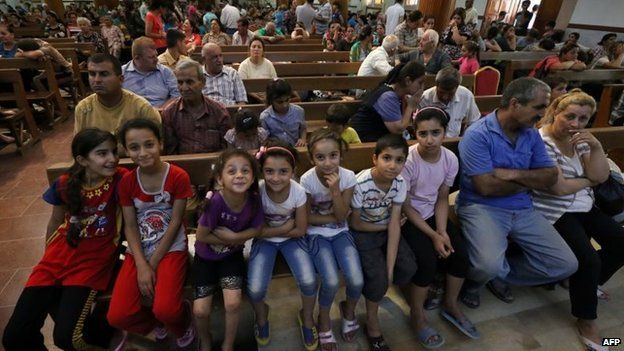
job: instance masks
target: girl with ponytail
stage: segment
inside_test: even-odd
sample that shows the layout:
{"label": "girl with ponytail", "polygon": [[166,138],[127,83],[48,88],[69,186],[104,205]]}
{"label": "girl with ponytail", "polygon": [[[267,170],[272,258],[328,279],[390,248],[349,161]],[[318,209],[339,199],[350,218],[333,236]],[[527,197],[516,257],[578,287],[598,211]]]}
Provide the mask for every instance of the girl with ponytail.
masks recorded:
{"label": "girl with ponytail", "polygon": [[403,134],[411,122],[411,116],[416,110],[423,92],[423,80],[425,73],[425,67],[418,62],[412,61],[406,64],[400,64],[391,70],[382,84],[374,90],[368,93],[363,97],[363,101],[358,110],[351,119],[351,125],[357,132],[362,142],[374,142],[386,134]]}
{"label": "girl with ponytail", "polygon": [[121,214],[116,195],[117,184],[126,171],[118,167],[117,144],[115,137],[108,132],[93,128],[82,130],[72,140],[72,152],[74,163],[66,174],[61,175],[44,194],[42,199],[54,206],[47,228],[44,257],[33,270],[19,299],[4,333],[2,340],[5,350],[38,350],[45,349],[43,336],[40,331],[49,312],[55,318],[54,344],[62,350],[80,350],[108,346],[101,333],[90,335],[86,327],[96,294],[106,289],[112,277],[120,231]]}

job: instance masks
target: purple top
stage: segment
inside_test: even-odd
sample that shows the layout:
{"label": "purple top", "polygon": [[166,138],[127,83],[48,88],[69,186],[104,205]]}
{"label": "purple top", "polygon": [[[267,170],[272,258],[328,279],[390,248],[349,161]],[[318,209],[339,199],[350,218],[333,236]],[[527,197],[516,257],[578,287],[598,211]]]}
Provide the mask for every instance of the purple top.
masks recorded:
{"label": "purple top", "polygon": [[[218,227],[225,227],[235,232],[239,232],[251,228],[260,228],[264,222],[264,215],[260,198],[258,195],[249,196],[242,210],[238,213],[231,210],[225,202],[220,192],[214,192],[198,223],[211,231]],[[196,241],[195,246],[195,253],[203,259],[213,261],[220,260],[235,252],[242,250],[242,245],[233,246],[227,245],[214,245]]]}

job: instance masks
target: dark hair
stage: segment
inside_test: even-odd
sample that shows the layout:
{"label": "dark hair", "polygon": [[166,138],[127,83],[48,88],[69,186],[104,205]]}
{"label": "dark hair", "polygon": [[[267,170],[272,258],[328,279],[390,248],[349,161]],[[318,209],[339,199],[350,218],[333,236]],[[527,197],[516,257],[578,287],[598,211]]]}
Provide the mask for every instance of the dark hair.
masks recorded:
{"label": "dark hair", "polygon": [[460,17],[462,20],[462,24],[464,24],[465,20],[466,12],[464,8],[458,7],[451,13],[450,19],[451,19],[456,15],[460,16]]}
{"label": "dark hair", "polygon": [[401,135],[395,134],[386,134],[377,140],[374,151],[374,155],[377,157],[386,149],[390,148],[391,149],[401,149],[406,157],[409,151],[409,146],[406,140]]}
{"label": "dark hair", "polygon": [[0,22],[0,27],[5,27],[9,33],[14,34],[15,32],[15,28],[13,24],[6,23],[2,22],[1,24]]}
{"label": "dark hair", "polygon": [[252,44],[257,41],[260,42],[263,50],[263,55],[264,57],[265,44],[263,40],[259,38],[252,38],[250,42],[248,47],[251,48]]}
{"label": "dark hair", "polygon": [[537,29],[533,28],[531,28],[527,33],[527,37],[529,37],[536,38],[536,39],[540,37],[540,33]]}
{"label": "dark hair", "polygon": [[254,180],[248,191],[251,194],[258,192],[258,182],[259,172],[258,165],[254,157],[244,150],[240,149],[227,149],[222,152],[217,159],[214,165],[213,170],[213,179],[214,177],[213,185],[217,184],[217,177],[220,177],[224,170],[226,164],[231,158],[236,157],[241,157],[245,159],[250,163],[252,170]]}
{"label": "dark hair", "polygon": [[576,44],[570,43],[563,45],[559,51],[558,56],[560,57],[565,54],[566,54],[575,49],[577,49],[580,47]]}
{"label": "dark hair", "polygon": [[450,118],[449,114],[443,109],[439,107],[435,106],[429,106],[423,108],[418,111],[414,119],[414,123],[413,124],[415,129],[418,130],[418,125],[420,122],[432,120],[437,120],[442,127],[446,130],[449,122]]}
{"label": "dark hair", "polygon": [[394,67],[388,74],[382,84],[398,84],[403,86],[406,78],[417,79],[425,75],[425,68],[422,64],[415,61],[411,61],[404,64],[400,64]]}
{"label": "dark hair", "polygon": [[117,132],[117,136],[121,144],[126,148],[126,136],[129,131],[133,129],[147,129],[151,131],[156,137],[159,142],[163,141],[160,132],[160,127],[153,121],[149,119],[143,118],[135,118],[127,121],[121,126]]}
{"label": "dark hair", "polygon": [[565,31],[560,29],[555,29],[557,30],[554,30],[552,35],[550,37],[555,43],[559,43],[563,41],[563,38],[565,34]]}
{"label": "dark hair", "polygon": [[329,43],[333,43],[335,49],[336,45],[336,44],[335,40],[334,40],[330,38],[331,39],[327,39],[325,43],[325,47],[327,48]]}
{"label": "dark hair", "polygon": [[313,149],[315,144],[320,141],[325,140],[331,140],[337,143],[342,157],[344,152],[348,152],[348,143],[339,135],[335,132],[327,128],[320,128],[309,134],[307,141],[307,147],[309,155],[311,160],[313,159]]}
{"label": "dark hair", "polygon": [[496,26],[493,26],[489,28],[486,34],[486,39],[491,40],[495,38],[500,33],[500,29]]}
{"label": "dark hair", "polygon": [[576,32],[572,32],[568,35],[571,36],[572,36],[576,38],[577,41],[580,37],[580,33]]}
{"label": "dark hair", "polygon": [[245,17],[240,18],[237,22],[237,23],[242,25],[245,26],[249,26],[249,20]]}
{"label": "dark hair", "polygon": [[165,0],[152,0],[147,3],[149,3],[148,8],[149,11],[157,10],[161,8],[170,8],[169,1]]}
{"label": "dark hair", "polygon": [[362,27],[358,36],[358,41],[362,41],[365,40],[373,34],[373,30],[371,26],[370,25],[366,25]]}
{"label": "dark hair", "polygon": [[542,81],[548,85],[551,89],[551,90],[561,84],[566,84],[569,82],[565,78],[560,76],[554,75],[548,75],[540,80],[542,80]]}
{"label": "dark hair", "polygon": [[423,16],[422,12],[418,10],[413,10],[415,11],[411,11],[407,17],[407,19],[411,22],[416,22],[420,20]]}
{"label": "dark hair", "polygon": [[266,93],[267,105],[271,106],[274,101],[278,98],[286,96],[292,96],[292,88],[286,80],[282,79],[275,79],[266,85]]}
{"label": "dark hair", "polygon": [[176,47],[179,41],[184,41],[185,39],[185,34],[180,31],[176,29],[170,29],[166,32],[166,36],[167,48],[171,48]]}
{"label": "dark hair", "polygon": [[41,46],[37,40],[30,38],[25,38],[23,39],[19,39],[16,44],[17,48],[23,51],[30,51],[37,50],[41,48]]}
{"label": "dark hair", "polygon": [[325,120],[327,123],[338,124],[345,126],[347,125],[350,119],[352,112],[345,104],[341,104],[335,103],[328,108],[327,113]]}
{"label": "dark hair", "polygon": [[122,75],[122,70],[120,61],[114,56],[110,54],[106,53],[97,53],[90,56],[89,57],[87,62],[97,64],[108,62],[112,64],[114,73],[118,76]]}
{"label": "dark hair", "polygon": [[[225,31],[224,30],[224,26],[223,25],[218,18],[212,18],[209,23],[209,25],[213,22],[217,22],[218,25],[221,32]],[[209,30],[209,28],[206,29]]]}
{"label": "dark hair", "polygon": [[281,157],[285,159],[291,166],[294,170],[296,166],[298,159],[298,151],[294,147],[287,143],[278,139],[272,138],[267,140],[265,144],[266,149],[262,152],[257,155],[258,162],[260,166],[260,169],[262,169],[266,160],[270,157]]}
{"label": "dark hair", "polygon": [[242,108],[237,111],[234,116],[235,120],[235,132],[239,133],[251,130],[257,129],[260,124],[258,115],[249,109]]}
{"label": "dark hair", "polygon": [[608,33],[604,35],[598,44],[599,45],[604,45],[606,41],[607,41],[611,38],[617,38],[617,34],[615,33]]}
{"label": "dark hair", "polygon": [[555,42],[551,39],[547,38],[543,38],[538,44],[538,48],[539,47],[547,51],[550,51],[554,49],[555,47]]}
{"label": "dark hair", "polygon": [[[68,208],[70,216],[79,216],[82,209],[82,185],[85,181],[86,169],[77,162],[76,158],[80,156],[87,158],[90,152],[99,145],[106,141],[111,141],[116,147],[117,141],[112,133],[95,128],[88,128],[82,130],[75,135],[71,144],[72,157],[74,158],[74,162],[68,171],[68,176],[66,192],[68,203]],[[73,223],[70,221],[66,239],[69,245],[73,247],[77,246],[80,239],[81,225],[80,221]]]}

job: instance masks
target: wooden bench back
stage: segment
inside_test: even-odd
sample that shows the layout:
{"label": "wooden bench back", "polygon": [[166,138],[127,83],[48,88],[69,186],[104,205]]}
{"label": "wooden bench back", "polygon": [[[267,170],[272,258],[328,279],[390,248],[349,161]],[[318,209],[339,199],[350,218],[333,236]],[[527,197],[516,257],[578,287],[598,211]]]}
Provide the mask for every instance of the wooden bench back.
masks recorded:
{"label": "wooden bench back", "polygon": [[529,71],[533,69],[541,60],[522,60],[505,62],[504,86],[507,86],[513,79],[514,75],[516,71],[521,70]]}
{"label": "wooden bench back", "polygon": [[[284,77],[290,84],[294,91],[320,90],[325,91],[330,91],[356,89],[372,89],[378,86],[385,78],[385,76],[369,76],[365,77],[357,76],[334,76],[320,77],[316,76],[314,77]],[[273,79],[245,79],[243,82],[248,93],[265,92],[267,84]],[[461,84],[472,91],[474,88],[474,75],[463,75]],[[425,89],[429,88],[435,85],[435,75],[425,75],[424,84]]]}
{"label": "wooden bench back", "polygon": [[597,110],[595,119],[592,125],[594,127],[607,127],[610,125],[608,123],[610,118],[611,112],[615,102],[619,99],[621,95],[624,91],[624,84],[604,84],[602,92]]}
{"label": "wooden bench back", "polygon": [[502,52],[498,52],[486,51],[479,54],[481,61],[489,60],[500,61],[508,61],[531,60],[540,60],[548,56],[552,55],[557,54],[557,52],[549,51],[522,51]]}
{"label": "wooden bench back", "polygon": [[313,37],[306,39],[296,40],[289,38],[284,39],[286,40],[281,41],[277,44],[268,44],[265,46],[280,45],[291,45],[312,44],[317,44],[322,43],[322,38],[320,37],[311,38]]}
{"label": "wooden bench back", "polygon": [[83,52],[95,53],[95,47],[93,43],[86,43],[64,42],[52,42],[50,43],[54,48],[59,49],[72,49],[77,50]]}
{"label": "wooden bench back", "polygon": [[[309,102],[295,102],[294,104],[301,106],[305,111],[305,117],[306,121],[324,121],[327,114],[327,109],[334,104],[339,104],[347,106],[352,113],[355,113],[361,102],[361,100],[350,100],[348,101],[331,101]],[[501,96],[499,95],[492,95],[490,96],[479,96],[475,97],[475,100],[480,112],[484,114],[490,113],[495,109],[499,107]],[[267,106],[263,104],[251,104],[243,106],[243,108],[248,109],[259,115]],[[232,117],[237,112],[240,107],[238,106],[228,106],[227,110]]]}
{"label": "wooden bench back", "polygon": [[[362,62],[329,62],[325,63],[307,62],[300,62],[298,63],[274,63],[273,65],[277,73],[278,77],[301,76],[307,76],[336,75],[350,75],[348,74],[356,75]],[[236,63],[231,66],[238,71],[240,64]]]}
{"label": "wooden bench back", "polygon": [[[322,52],[324,48],[320,41],[318,41],[312,44],[308,43],[304,43],[296,45],[290,44],[269,44],[265,45],[264,52],[273,52],[280,51],[278,52],[307,51],[317,51]],[[232,45],[228,46],[221,46],[222,52],[238,52],[249,53],[249,46],[240,45]]]}
{"label": "wooden bench back", "polygon": [[[323,61],[333,62],[340,61],[349,62],[349,52],[343,51],[336,52],[308,51],[303,51],[299,52],[293,51],[282,51],[278,52],[266,52],[265,57],[274,63],[279,62],[305,62]],[[224,64],[240,63],[250,56],[247,52],[223,52],[223,60]],[[190,57],[199,62],[203,62],[203,59],[200,53],[195,53]]]}
{"label": "wooden bench back", "polygon": [[33,141],[40,139],[40,131],[37,125],[27,100],[26,98],[26,94],[20,71],[21,70],[13,68],[14,69],[0,69],[0,84],[10,84],[12,88],[11,92],[1,92],[0,95],[11,94],[18,108],[24,111],[24,117],[26,124],[26,128],[33,138]]}
{"label": "wooden bench back", "polygon": [[32,26],[30,27],[19,27],[15,28],[15,33],[14,33],[16,38],[42,38],[46,35],[44,29],[38,26]]}
{"label": "wooden bench back", "polygon": [[624,69],[589,69],[591,70],[580,71],[582,72],[570,71],[555,71],[550,75],[562,77],[569,81],[587,82],[588,81],[611,81],[624,79]]}
{"label": "wooden bench back", "polygon": [[[210,173],[211,165],[215,163],[219,153],[209,153],[205,154],[179,155],[163,156],[162,160],[173,163],[183,168],[189,174],[192,184],[198,185],[210,183],[211,175]],[[344,156],[342,166],[352,170],[356,173],[372,166],[371,156],[375,147],[375,143],[364,143],[362,144],[351,144],[349,150]],[[611,127],[609,128],[595,128],[590,130],[601,142],[606,150],[616,149],[620,149],[624,148],[624,127]],[[312,167],[306,149],[302,147],[297,149],[299,153],[299,159],[296,172],[299,177]],[[71,163],[66,162],[52,165],[47,170],[47,176],[50,184],[70,167]],[[444,141],[443,145],[456,153],[459,138],[449,138]],[[123,166],[133,167],[131,159],[122,159],[119,164]]]}
{"label": "wooden bench back", "polygon": [[0,69],[33,69],[45,72],[48,85],[48,91],[54,94],[54,98],[59,109],[60,114],[64,117],[68,117],[67,105],[61,96],[57,80],[55,74],[55,70],[50,60],[41,61],[24,58],[4,58],[0,60]]}

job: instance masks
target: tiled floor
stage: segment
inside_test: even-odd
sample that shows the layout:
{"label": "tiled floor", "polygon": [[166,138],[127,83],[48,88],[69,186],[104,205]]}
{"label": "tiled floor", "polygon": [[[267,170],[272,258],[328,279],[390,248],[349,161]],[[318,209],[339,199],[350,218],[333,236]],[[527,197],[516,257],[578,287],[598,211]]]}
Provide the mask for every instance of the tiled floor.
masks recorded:
{"label": "tiled floor", "polygon": [[[72,122],[68,121],[45,134],[41,142],[21,156],[0,153],[0,330],[3,330],[32,267],[40,257],[43,251],[45,228],[52,209],[39,198],[47,185],[45,169],[53,163],[71,160],[69,148],[72,134]],[[436,327],[447,340],[442,350],[583,350],[577,338],[572,317],[569,313],[569,302],[567,292],[560,288],[553,292],[537,288],[515,288],[516,301],[512,304],[503,304],[488,293],[483,293],[483,307],[477,310],[466,310],[467,314],[477,325],[483,336],[481,340],[470,341],[439,318],[435,312],[429,313],[432,326]],[[269,304],[273,306],[270,317],[273,335],[271,344],[262,350],[302,350],[296,325],[296,313],[299,308],[299,299],[294,281],[288,277],[273,282],[269,292]],[[381,314],[382,325],[386,338],[393,350],[423,350],[406,324],[408,311],[404,301],[392,289],[382,303]],[[611,301],[599,303],[599,324],[603,336],[624,338],[624,271],[620,271],[606,286],[611,295]],[[334,331],[339,341],[339,350],[367,350],[367,344],[362,332],[351,345],[341,341],[339,335],[340,321],[337,308],[333,308]],[[250,307],[246,304],[239,335],[250,335],[252,314]],[[51,339],[51,322],[43,329],[49,346],[53,349]],[[361,301],[358,307],[359,320],[364,321],[364,305]],[[215,327],[219,330],[220,318],[215,318]],[[624,350],[621,346],[612,350]],[[135,349],[146,349],[137,345]]]}

